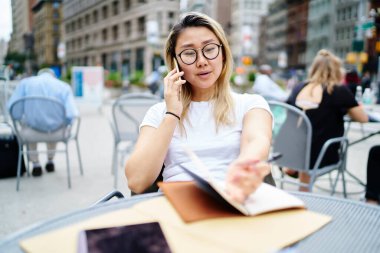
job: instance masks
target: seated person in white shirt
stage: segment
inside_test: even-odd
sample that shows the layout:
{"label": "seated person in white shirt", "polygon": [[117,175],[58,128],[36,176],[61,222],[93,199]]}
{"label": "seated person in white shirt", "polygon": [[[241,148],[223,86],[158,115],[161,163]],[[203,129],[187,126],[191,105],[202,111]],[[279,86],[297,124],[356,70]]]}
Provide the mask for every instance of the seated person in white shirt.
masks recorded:
{"label": "seated person in white shirt", "polygon": [[[229,81],[231,76],[233,63],[232,54],[226,37],[220,25],[214,20],[204,14],[196,13],[188,13],[173,27],[166,43],[165,52],[167,66],[170,70],[164,80],[164,95],[165,101],[152,106],[146,114],[140,128],[140,133],[134,149],[127,162],[125,170],[129,188],[136,193],[141,193],[153,183],[159,174],[164,163],[163,178],[164,182],[177,181],[191,181],[191,177],[181,169],[180,165],[205,177],[206,175],[197,169],[181,147],[186,146],[194,151],[209,169],[214,179],[225,182],[230,197],[242,203],[264,181],[274,184],[269,165],[257,162],[267,159],[270,151],[272,127],[272,115],[266,101],[260,95],[246,94],[239,94],[232,92]],[[176,71],[174,61],[178,61],[179,71]]]}
{"label": "seated person in white shirt", "polygon": [[272,70],[271,66],[267,65],[261,65],[259,68],[259,75],[257,75],[253,86],[253,92],[262,96],[268,100],[275,100],[285,102],[288,97],[287,93],[276,83],[271,79]]}

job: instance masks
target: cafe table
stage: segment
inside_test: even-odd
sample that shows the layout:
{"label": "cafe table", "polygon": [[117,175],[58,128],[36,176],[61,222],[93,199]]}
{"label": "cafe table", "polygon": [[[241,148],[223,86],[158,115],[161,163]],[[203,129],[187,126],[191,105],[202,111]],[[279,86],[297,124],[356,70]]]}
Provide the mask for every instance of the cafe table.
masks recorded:
{"label": "cafe table", "polygon": [[[327,215],[332,216],[332,221],[316,232],[288,248],[288,252],[332,252],[336,253],[341,252],[358,252],[365,253],[380,252],[380,207],[356,201],[345,199],[308,193],[294,192],[289,192],[304,201],[308,209],[312,211]],[[23,252],[19,246],[19,242],[24,239],[74,224],[87,219],[118,210],[128,208],[143,201],[162,196],[162,193],[150,193],[97,204],[85,209],[80,210],[33,225],[23,230],[14,233],[7,236],[0,241],[0,252],[13,253],[18,253]]]}

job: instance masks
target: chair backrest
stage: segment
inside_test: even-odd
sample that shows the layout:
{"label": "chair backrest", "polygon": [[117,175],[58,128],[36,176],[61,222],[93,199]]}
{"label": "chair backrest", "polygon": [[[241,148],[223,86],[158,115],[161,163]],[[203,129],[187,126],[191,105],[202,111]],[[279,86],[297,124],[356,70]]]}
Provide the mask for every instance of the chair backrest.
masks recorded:
{"label": "chair backrest", "polygon": [[11,123],[7,120],[9,120],[7,106],[7,102],[9,98],[10,98],[12,94],[12,90],[8,82],[5,78],[1,77],[0,78],[0,122]]}
{"label": "chair backrest", "polygon": [[149,94],[139,93],[132,93],[121,96],[114,102],[112,110],[115,134],[117,141],[125,140],[129,140],[133,141],[137,138],[139,131],[139,126],[147,110],[153,105],[161,101],[160,97]]}
{"label": "chair backrest", "polygon": [[280,152],[283,156],[275,162],[276,164],[283,167],[287,167],[299,170],[308,170],[310,166],[310,155],[312,135],[312,127],[310,121],[304,112],[295,107],[285,103],[274,101],[268,101],[269,104],[274,116],[274,122],[273,145],[272,143],[273,152]]}
{"label": "chair backrest", "polygon": [[44,135],[44,140],[49,140],[47,136],[52,133],[62,132],[62,137],[54,137],[57,139],[64,139],[68,125],[64,105],[58,100],[54,98],[38,96],[29,96],[31,97],[26,97],[16,100],[11,106],[9,111],[14,127],[16,134],[23,139],[23,133],[22,129],[29,128]]}

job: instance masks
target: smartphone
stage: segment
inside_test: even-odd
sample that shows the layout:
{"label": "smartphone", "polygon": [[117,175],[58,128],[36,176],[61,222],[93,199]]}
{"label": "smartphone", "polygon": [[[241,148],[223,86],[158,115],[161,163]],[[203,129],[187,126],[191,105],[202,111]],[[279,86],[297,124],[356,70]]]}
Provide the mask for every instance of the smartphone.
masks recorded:
{"label": "smartphone", "polygon": [[[178,63],[175,57],[173,59],[174,63],[177,73],[181,72],[180,71],[179,68]],[[181,80],[180,76],[179,79],[180,80]]]}
{"label": "smartphone", "polygon": [[[173,59],[174,63],[177,73],[181,72],[180,71],[179,68],[178,63],[175,57]],[[181,101],[181,94],[180,96],[181,91],[181,87],[179,87],[178,96],[178,101]],[[181,80],[181,77],[179,77],[178,80]]]}

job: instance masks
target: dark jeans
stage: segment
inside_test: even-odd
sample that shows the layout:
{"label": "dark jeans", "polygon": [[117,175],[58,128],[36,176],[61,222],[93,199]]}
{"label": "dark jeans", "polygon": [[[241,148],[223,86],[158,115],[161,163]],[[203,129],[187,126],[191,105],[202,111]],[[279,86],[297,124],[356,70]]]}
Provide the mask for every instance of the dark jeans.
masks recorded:
{"label": "dark jeans", "polygon": [[380,145],[371,148],[369,153],[367,165],[367,184],[365,197],[368,199],[380,201]]}

